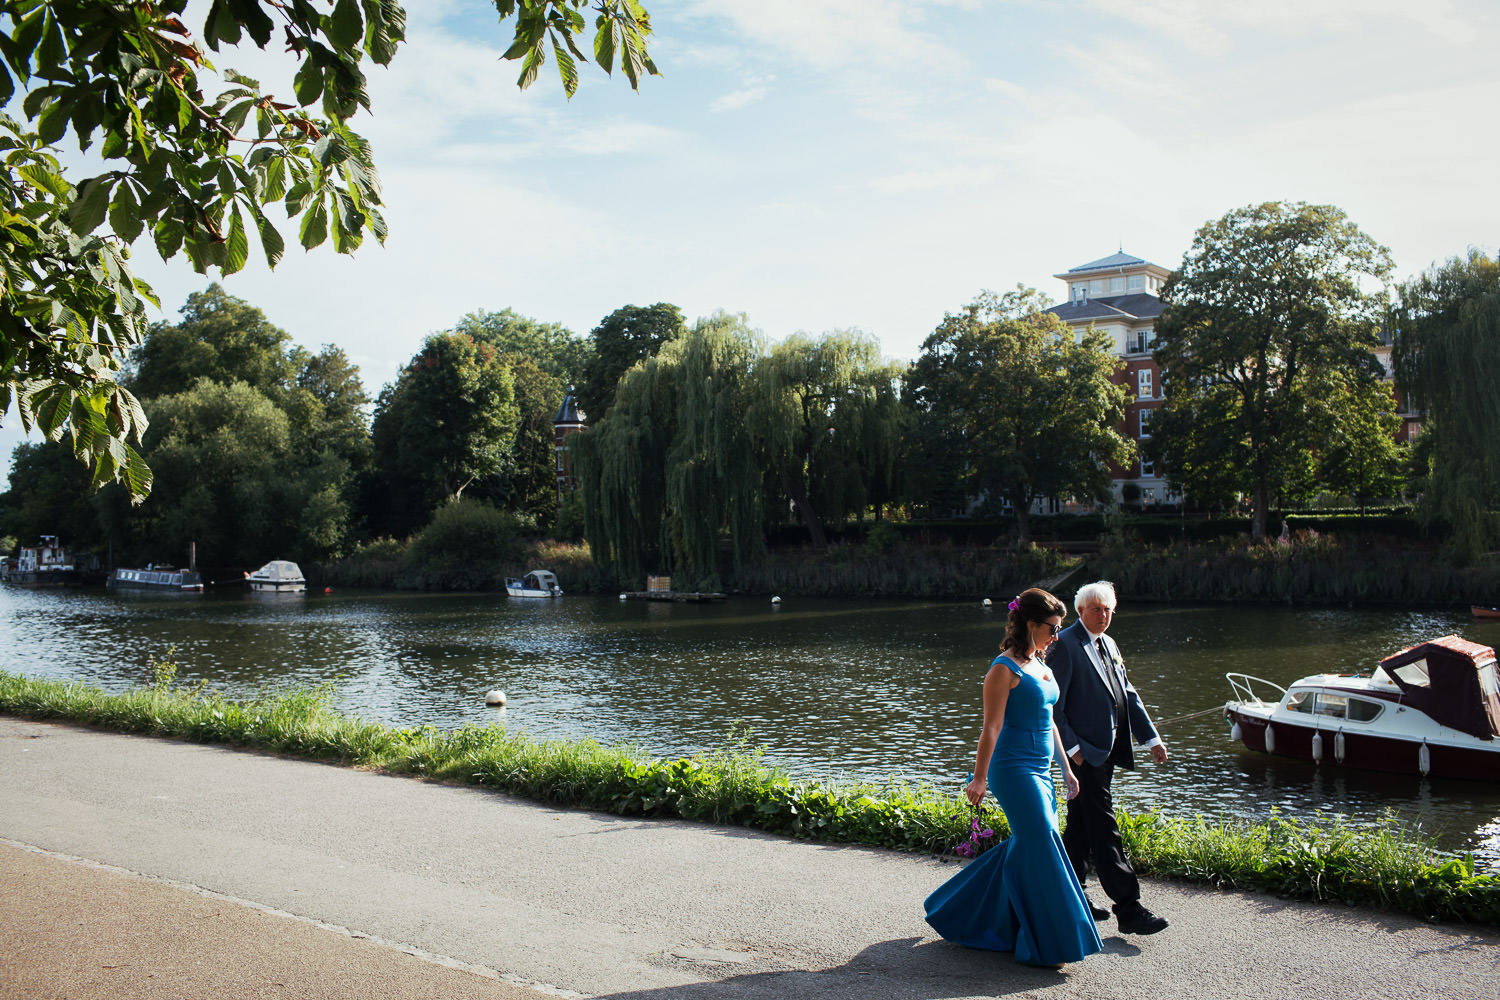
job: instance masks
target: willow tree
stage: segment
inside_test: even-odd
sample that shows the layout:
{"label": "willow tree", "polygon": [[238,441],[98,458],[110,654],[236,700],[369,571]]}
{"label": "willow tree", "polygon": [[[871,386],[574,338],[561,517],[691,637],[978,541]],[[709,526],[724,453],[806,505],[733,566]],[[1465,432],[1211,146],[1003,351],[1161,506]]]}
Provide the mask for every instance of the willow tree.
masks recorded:
{"label": "willow tree", "polygon": [[1467,561],[1490,547],[1497,534],[1491,512],[1500,500],[1500,398],[1494,390],[1500,375],[1500,262],[1474,250],[1465,258],[1454,258],[1401,285],[1393,316],[1396,381],[1408,404],[1422,413],[1427,482],[1417,509],[1428,522],[1443,521],[1451,527],[1450,548]]}
{"label": "willow tree", "polygon": [[855,331],[836,331],[815,339],[803,334],[793,335],[774,347],[756,369],[755,398],[747,417],[770,485],[794,505],[815,548],[826,548],[825,525],[834,525],[890,497],[904,413],[898,396],[902,367],[880,357],[878,344]]}
{"label": "willow tree", "polygon": [[1015,512],[1020,544],[1030,542],[1029,511],[1034,501],[1045,496],[1105,499],[1111,494],[1106,462],[1125,463],[1133,458],[1133,446],[1120,434],[1126,391],[1111,380],[1118,364],[1107,336],[1091,327],[1079,336],[1053,314],[1045,311],[1045,299],[1033,290],[1019,287],[1000,296],[986,291],[959,313],[949,315],[924,342],[922,351],[908,374],[906,394],[917,420],[942,422],[952,432],[930,438],[932,445],[958,451],[946,463],[962,470],[968,496],[1007,499]]}
{"label": "willow tree", "polygon": [[1264,538],[1272,505],[1315,489],[1315,455],[1327,442],[1321,435],[1330,388],[1363,396],[1377,391],[1382,370],[1373,353],[1384,308],[1383,285],[1391,269],[1389,253],[1333,206],[1277,202],[1237,209],[1203,226],[1162,293],[1167,308],[1156,326],[1157,358],[1164,370],[1165,402],[1152,416],[1152,446],[1164,456],[1169,479],[1193,497],[1205,483],[1219,490],[1226,481],[1252,500],[1252,539]]}
{"label": "willow tree", "polygon": [[605,416],[574,439],[575,466],[585,501],[585,531],[597,561],[623,580],[639,580],[645,573],[668,572],[693,585],[717,585],[719,540],[727,536],[737,565],[754,556],[760,543],[759,472],[753,461],[744,419],[751,366],[759,354],[759,339],[741,317],[719,314],[703,320],[625,373]]}

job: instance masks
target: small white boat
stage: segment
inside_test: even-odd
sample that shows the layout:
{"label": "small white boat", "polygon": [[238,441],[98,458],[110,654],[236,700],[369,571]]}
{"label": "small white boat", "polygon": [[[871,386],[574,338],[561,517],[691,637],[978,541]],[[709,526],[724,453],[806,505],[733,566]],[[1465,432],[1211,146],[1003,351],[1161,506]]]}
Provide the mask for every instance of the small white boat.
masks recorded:
{"label": "small white boat", "polygon": [[1437,777],[1500,781],[1500,682],[1494,649],[1451,635],[1417,644],[1382,659],[1370,676],[1319,674],[1302,677],[1285,689],[1270,681],[1240,673],[1225,674],[1235,695],[1223,708],[1233,739],[1241,740],[1247,748],[1322,764]]}
{"label": "small white boat", "polygon": [[536,570],[528,573],[522,578],[506,578],[506,593],[512,597],[543,598],[562,597],[563,593],[554,574],[545,570]]}
{"label": "small white boat", "polygon": [[292,561],[275,560],[266,564],[254,572],[244,574],[253,592],[304,592],[306,588],[306,580],[298,564]]}

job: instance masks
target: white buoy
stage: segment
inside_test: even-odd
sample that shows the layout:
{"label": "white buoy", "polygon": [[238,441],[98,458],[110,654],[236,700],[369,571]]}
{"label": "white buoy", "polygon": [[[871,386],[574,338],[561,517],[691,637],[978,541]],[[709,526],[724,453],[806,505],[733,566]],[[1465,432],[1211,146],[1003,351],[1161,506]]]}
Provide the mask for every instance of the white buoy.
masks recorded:
{"label": "white buoy", "polygon": [[982,607],[988,607],[992,606],[992,602],[990,598],[986,598],[982,600]]}
{"label": "white buoy", "polygon": [[778,596],[773,596],[771,599],[771,603],[774,605],[779,605],[781,602],[781,598]]}
{"label": "white buoy", "polygon": [[1323,740],[1320,732],[1315,732],[1312,738],[1311,745],[1311,752],[1312,760],[1316,763],[1320,763],[1323,756]]}
{"label": "white buoy", "polygon": [[1419,750],[1419,771],[1422,776],[1428,776],[1431,770],[1430,749],[1425,739]]}
{"label": "white buoy", "polygon": [[1334,756],[1336,762],[1342,764],[1345,757],[1345,736],[1341,729],[1335,736],[1334,745]]}
{"label": "white buoy", "polygon": [[619,600],[623,602],[627,600],[628,596],[626,592],[621,592],[619,595]]}
{"label": "white buoy", "polygon": [[1264,740],[1266,752],[1271,753],[1275,753],[1275,735],[1272,725],[1268,723],[1266,727],[1265,736]]}
{"label": "white buoy", "polygon": [[1231,741],[1243,741],[1242,731],[1239,722],[1236,721],[1231,724],[1230,737]]}
{"label": "white buoy", "polygon": [[506,694],[501,690],[495,689],[488,692],[485,696],[485,705],[503,707],[507,704]]}

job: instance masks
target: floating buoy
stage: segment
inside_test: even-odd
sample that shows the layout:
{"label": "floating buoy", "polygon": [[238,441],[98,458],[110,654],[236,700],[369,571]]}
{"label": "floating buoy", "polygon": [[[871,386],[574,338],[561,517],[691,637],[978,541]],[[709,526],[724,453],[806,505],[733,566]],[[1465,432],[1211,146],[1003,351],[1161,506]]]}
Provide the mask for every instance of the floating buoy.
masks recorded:
{"label": "floating buoy", "polygon": [[1337,763],[1343,763],[1345,755],[1345,737],[1343,731],[1341,730],[1335,734],[1334,745],[1334,756]]}
{"label": "floating buoy", "polygon": [[506,694],[501,690],[495,689],[488,692],[485,696],[485,701],[486,705],[504,707],[507,701]]}
{"label": "floating buoy", "polygon": [[778,596],[773,596],[771,599],[771,603],[774,605],[779,605],[781,602],[781,598]]}
{"label": "floating buoy", "polygon": [[1271,724],[1268,723],[1266,727],[1265,736],[1264,740],[1266,752],[1271,753],[1275,753],[1275,741],[1274,730]]}
{"label": "floating buoy", "polygon": [[619,593],[619,600],[623,602],[627,600],[629,596],[624,592]]}
{"label": "floating buoy", "polygon": [[1243,741],[1243,736],[1239,721],[1232,722],[1230,733],[1230,737],[1232,741]]}
{"label": "floating buoy", "polygon": [[986,598],[981,601],[983,607],[988,607],[992,606],[992,602],[990,598]]}
{"label": "floating buoy", "polygon": [[331,593],[331,587],[325,587],[323,593],[327,594]]}
{"label": "floating buoy", "polygon": [[1312,760],[1316,763],[1320,763],[1323,756],[1323,742],[1321,732],[1315,732],[1312,738],[1311,745],[1311,752]]}
{"label": "floating buoy", "polygon": [[1430,749],[1425,739],[1419,749],[1419,754],[1418,765],[1420,774],[1425,777],[1431,772],[1431,760]]}

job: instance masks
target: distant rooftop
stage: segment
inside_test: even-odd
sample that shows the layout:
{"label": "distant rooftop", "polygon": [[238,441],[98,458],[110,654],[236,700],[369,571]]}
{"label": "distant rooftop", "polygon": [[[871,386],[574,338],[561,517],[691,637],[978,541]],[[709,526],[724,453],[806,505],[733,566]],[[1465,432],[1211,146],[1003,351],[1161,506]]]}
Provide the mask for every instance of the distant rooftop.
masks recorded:
{"label": "distant rooftop", "polygon": [[1129,319],[1140,320],[1156,318],[1164,309],[1164,305],[1156,295],[1136,293],[1127,295],[1103,296],[1088,299],[1080,303],[1067,302],[1046,310],[1069,323],[1109,319]]}
{"label": "distant rooftop", "polygon": [[1071,275],[1078,274],[1099,270],[1114,270],[1120,268],[1150,264],[1143,259],[1121,252],[1100,259],[1071,268],[1066,273]]}

